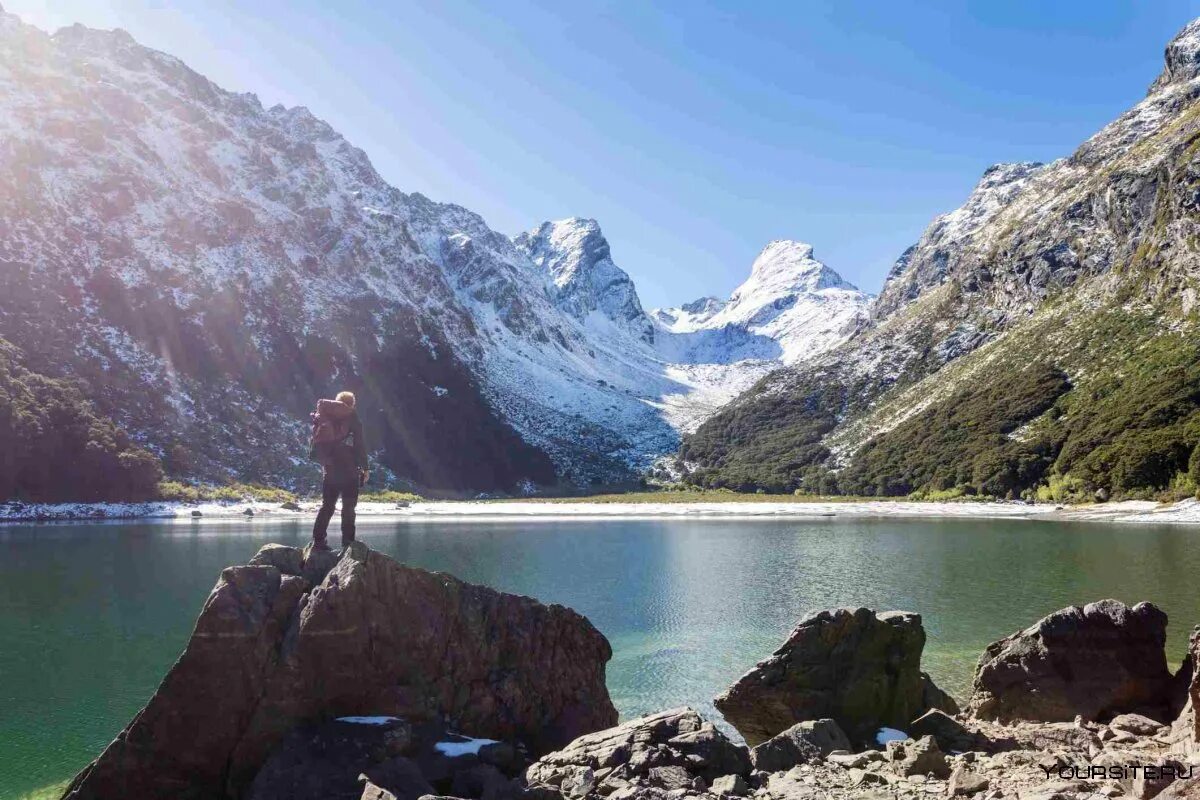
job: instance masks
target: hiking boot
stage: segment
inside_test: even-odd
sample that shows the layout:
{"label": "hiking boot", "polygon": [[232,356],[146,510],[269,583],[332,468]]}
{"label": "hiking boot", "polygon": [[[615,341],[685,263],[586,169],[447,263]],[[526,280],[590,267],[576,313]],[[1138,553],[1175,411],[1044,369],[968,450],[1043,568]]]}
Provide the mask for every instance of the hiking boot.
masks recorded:
{"label": "hiking boot", "polygon": [[328,552],[332,550],[325,541],[313,541],[311,544],[311,550],[314,551]]}

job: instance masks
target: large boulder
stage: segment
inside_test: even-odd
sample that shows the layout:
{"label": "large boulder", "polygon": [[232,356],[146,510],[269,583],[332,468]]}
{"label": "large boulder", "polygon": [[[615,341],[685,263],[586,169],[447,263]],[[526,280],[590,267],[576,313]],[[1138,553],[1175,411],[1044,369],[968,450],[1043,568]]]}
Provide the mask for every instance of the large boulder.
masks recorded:
{"label": "large boulder", "polygon": [[532,789],[554,789],[571,798],[605,797],[616,792],[643,794],[651,788],[669,789],[681,782],[690,786],[697,780],[710,783],[726,775],[747,776],[751,767],[747,749],[731,742],[718,730],[690,708],[678,708],[633,720],[616,727],[581,737],[562,750],[545,755],[526,770],[526,781]]}
{"label": "large boulder", "polygon": [[753,748],[750,754],[752,764],[755,769],[767,772],[785,771],[797,765],[820,760],[836,751],[850,751],[852,746],[846,735],[833,719],[824,719],[800,722]]}
{"label": "large boulder", "polygon": [[976,717],[998,721],[1068,721],[1080,716],[1089,720],[1103,720],[1124,712],[1137,711],[1162,719],[1170,714],[1172,680],[1165,658],[1167,615],[1151,603],[1140,603],[1131,608],[1116,600],[1105,600],[1082,606],[1073,606],[1057,611],[1024,630],[989,645],[977,665],[968,711]]}
{"label": "large boulder", "polygon": [[941,779],[950,778],[951,768],[933,736],[927,735],[915,740],[893,741],[887,745],[887,757],[892,763],[893,770],[902,776],[930,776]]}
{"label": "large boulder", "polygon": [[1200,750],[1200,727],[1195,710],[1200,701],[1200,674],[1195,665],[1200,662],[1200,625],[1192,630],[1189,639],[1188,648],[1182,665],[1173,678],[1170,693],[1171,712],[1174,719],[1171,725],[1170,738],[1177,744],[1177,748],[1181,753],[1193,754]]}
{"label": "large boulder", "polygon": [[387,715],[415,721],[441,719],[461,733],[522,744],[534,755],[555,749],[585,733],[614,725],[618,717],[605,686],[605,666],[612,654],[607,640],[582,616],[569,609],[465,583],[450,576],[407,567],[356,542],[313,585],[303,577],[310,564],[302,563],[294,576],[295,556],[273,547],[252,566],[227,567],[204,605],[187,647],[147,705],[90,766],[74,778],[67,795],[76,800],[239,797],[273,749],[298,725],[346,715]]}
{"label": "large boulder", "polygon": [[753,747],[801,721],[832,717],[857,744],[869,743],[880,726],[901,728],[928,708],[925,700],[943,695],[919,669],[925,637],[920,615],[901,611],[876,613],[866,608],[820,611],[803,618],[780,649],[748,672],[714,701],[719,710]]}

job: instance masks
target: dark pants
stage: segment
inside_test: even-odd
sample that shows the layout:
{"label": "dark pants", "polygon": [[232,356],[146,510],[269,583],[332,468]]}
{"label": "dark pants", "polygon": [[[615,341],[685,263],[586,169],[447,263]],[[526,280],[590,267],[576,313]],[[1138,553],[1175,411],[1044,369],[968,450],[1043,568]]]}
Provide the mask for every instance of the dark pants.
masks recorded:
{"label": "dark pants", "polygon": [[333,515],[339,495],[342,501],[341,516],[341,528],[342,546],[345,547],[355,540],[355,511],[359,495],[359,486],[357,482],[348,484],[325,481],[322,486],[322,505],[317,515],[313,531],[313,541],[318,545],[325,545],[328,525]]}

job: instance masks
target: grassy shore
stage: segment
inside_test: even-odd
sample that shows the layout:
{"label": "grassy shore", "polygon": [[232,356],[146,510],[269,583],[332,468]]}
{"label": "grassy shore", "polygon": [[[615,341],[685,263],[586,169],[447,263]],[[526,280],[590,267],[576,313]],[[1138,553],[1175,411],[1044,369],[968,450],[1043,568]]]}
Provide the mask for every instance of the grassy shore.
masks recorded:
{"label": "grassy shore", "polygon": [[849,496],[740,493],[730,491],[694,489],[696,490],[659,490],[556,497],[538,497],[498,499],[490,502],[504,503],[513,502],[626,504],[649,503],[671,504],[702,503],[844,503],[884,500],[892,502],[909,500],[906,498],[873,498]]}
{"label": "grassy shore", "polygon": [[[308,497],[280,488],[256,484],[239,483],[222,486],[192,485],[174,481],[164,481],[159,483],[157,500],[191,503],[208,502],[240,502],[251,501],[263,503],[274,503],[295,502],[306,499],[319,499],[319,494]],[[416,494],[384,489],[373,489],[369,487],[360,494],[360,502],[396,503],[401,501],[414,502],[424,499]]]}

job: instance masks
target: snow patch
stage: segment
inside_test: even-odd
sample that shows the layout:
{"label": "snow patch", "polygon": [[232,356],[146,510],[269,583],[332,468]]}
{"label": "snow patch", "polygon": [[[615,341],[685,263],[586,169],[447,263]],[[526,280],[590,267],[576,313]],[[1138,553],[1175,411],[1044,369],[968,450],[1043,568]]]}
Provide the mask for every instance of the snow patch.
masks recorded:
{"label": "snow patch", "polygon": [[498,740],[484,739],[478,739],[464,737],[455,741],[446,741],[438,742],[434,746],[437,751],[448,757],[453,758],[469,755],[477,755],[482,747],[492,744],[497,744]]}
{"label": "snow patch", "polygon": [[347,716],[343,717],[338,717],[336,721],[357,724],[377,726],[385,726],[395,722],[401,721],[399,718],[391,716]]}

